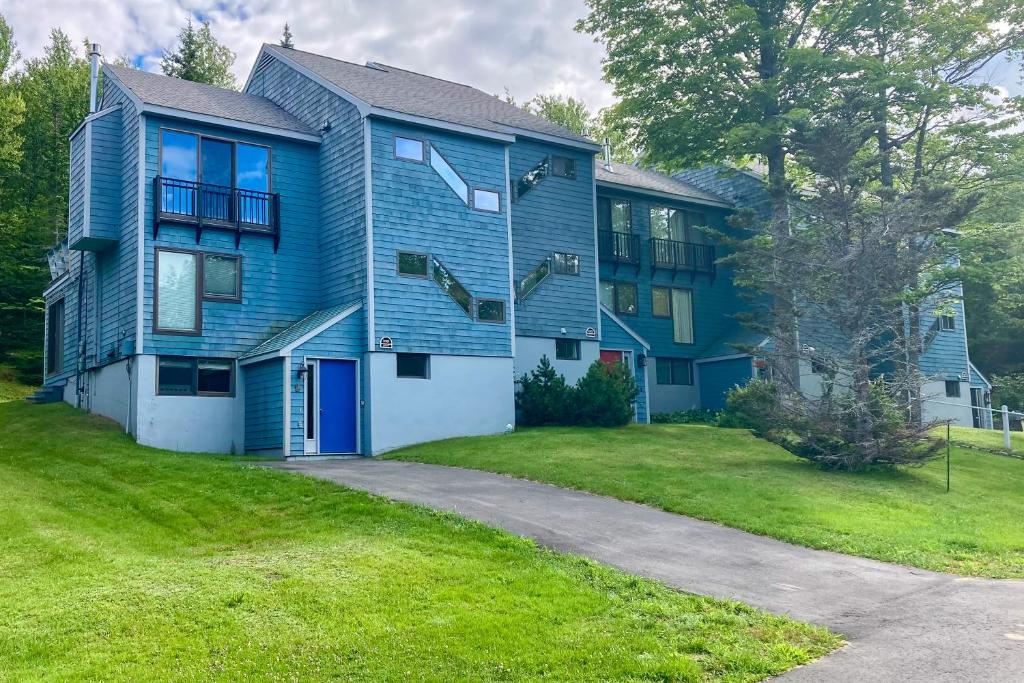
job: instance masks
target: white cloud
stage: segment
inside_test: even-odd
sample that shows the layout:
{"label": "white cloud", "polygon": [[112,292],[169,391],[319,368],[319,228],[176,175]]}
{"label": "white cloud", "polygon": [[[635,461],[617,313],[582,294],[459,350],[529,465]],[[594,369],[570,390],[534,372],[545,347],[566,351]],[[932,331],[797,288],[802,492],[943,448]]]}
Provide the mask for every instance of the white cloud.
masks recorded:
{"label": "white cloud", "polygon": [[590,36],[576,33],[572,26],[587,11],[582,0],[463,0],[429,3],[418,0],[218,0],[133,0],[125,3],[112,0],[4,0],[2,12],[12,26],[22,55],[27,58],[41,55],[51,27],[61,27],[76,43],[86,39],[101,43],[106,59],[124,55],[140,59],[147,70],[158,71],[161,51],[173,47],[179,29],[189,14],[209,20],[215,36],[238,54],[234,74],[243,83],[262,42],[278,42],[284,22],[290,23],[297,48],[359,63],[372,60],[471,85],[490,93],[501,93],[507,88],[520,101],[539,93],[558,93],[582,98],[594,110],[613,102],[610,88],[600,80],[603,47],[592,42]]}

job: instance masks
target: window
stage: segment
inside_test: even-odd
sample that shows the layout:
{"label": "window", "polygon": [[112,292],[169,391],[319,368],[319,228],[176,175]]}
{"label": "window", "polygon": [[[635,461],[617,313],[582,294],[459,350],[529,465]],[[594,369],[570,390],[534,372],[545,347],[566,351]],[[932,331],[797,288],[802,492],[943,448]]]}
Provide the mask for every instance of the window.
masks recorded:
{"label": "window", "polygon": [[200,328],[200,310],[198,292],[198,278],[197,257],[196,253],[157,249],[156,254],[156,268],[157,294],[155,304],[155,330],[159,332],[184,333],[198,333]]}
{"label": "window", "polygon": [[658,357],[656,360],[656,379],[658,384],[671,385],[693,385],[693,367],[691,359],[682,359]]}
{"label": "window", "polygon": [[233,362],[222,360],[209,360],[199,359],[197,363],[197,393],[201,395],[230,395],[232,391],[232,376]]}
{"label": "window", "polygon": [[47,324],[46,370],[48,374],[54,374],[62,371],[64,362],[64,337],[65,315],[65,301],[61,299],[49,305],[47,319]]}
{"label": "window", "polygon": [[549,157],[545,157],[536,165],[528,171],[516,182],[515,189],[515,194],[516,202],[520,200],[542,180],[548,173],[550,163]]}
{"label": "window", "polygon": [[234,361],[225,359],[203,359],[160,356],[158,360],[158,394],[173,396],[232,396],[234,388]]}
{"label": "window", "polygon": [[574,158],[553,155],[550,159],[550,171],[552,176],[572,179],[576,179],[576,162]]}
{"label": "window", "polygon": [[479,299],[477,302],[477,319],[482,322],[497,323],[505,323],[505,305],[503,300]]}
{"label": "window", "polygon": [[473,194],[473,208],[481,211],[500,212],[500,194],[495,191],[479,189],[474,189]]}
{"label": "window", "polygon": [[464,203],[469,204],[468,186],[465,182],[451,166],[447,162],[437,150],[431,144],[430,151],[430,162],[431,166]]}
{"label": "window", "polygon": [[689,290],[671,289],[671,296],[673,331],[673,339],[676,344],[694,344],[694,335],[692,315],[692,294]]}
{"label": "window", "polygon": [[683,242],[687,240],[685,220],[685,211],[664,207],[650,207],[651,238],[670,240]]}
{"label": "window", "polygon": [[614,312],[618,314],[629,315],[635,315],[637,312],[637,289],[635,283],[613,282],[614,300]]}
{"label": "window", "polygon": [[428,354],[408,353],[396,353],[396,373],[397,377],[402,378],[429,379],[430,356]]}
{"label": "window", "polygon": [[632,232],[631,221],[631,206],[629,201],[623,200],[615,200],[601,196],[598,200],[598,229],[628,234]]}
{"label": "window", "polygon": [[671,289],[666,287],[652,287],[652,316],[662,318],[671,318]]}
{"label": "window", "polygon": [[535,269],[525,276],[519,284],[518,299],[521,301],[526,299],[551,273],[551,259],[544,259]]}
{"label": "window", "polygon": [[581,345],[580,340],[559,338],[555,340],[555,356],[557,360],[580,360],[581,356]]}
{"label": "window", "polygon": [[961,395],[961,383],[956,380],[951,380],[945,381],[945,389],[946,397],[955,398],[959,398]]}
{"label": "window", "polygon": [[421,140],[399,136],[395,136],[394,141],[394,154],[396,158],[420,162],[424,162],[424,142]]}
{"label": "window", "polygon": [[[162,177],[173,181],[162,186],[161,211],[195,216],[199,208],[203,217],[213,220],[234,221],[236,216],[242,222],[258,225],[270,225],[270,204],[262,194],[270,192],[270,151],[268,147],[209,137],[173,130],[161,130],[160,173]],[[194,186],[196,182],[206,184],[197,195]],[[233,197],[232,190],[238,190],[237,197]]]}
{"label": "window", "polygon": [[819,375],[828,374],[828,367],[825,361],[820,358],[811,358],[811,370],[812,374],[817,374]]}
{"label": "window", "polygon": [[446,292],[459,306],[468,315],[472,316],[472,297],[468,291],[462,286],[450,271],[435,258],[432,258],[434,280],[442,290]]}
{"label": "window", "polygon": [[554,267],[554,272],[559,274],[580,275],[580,260],[578,255],[567,253],[555,252],[553,257]]}
{"label": "window", "polygon": [[938,318],[938,329],[943,330],[955,330],[955,317],[951,315],[943,315]]}
{"label": "window", "polygon": [[426,278],[428,275],[427,255],[413,252],[403,252],[399,251],[397,260],[398,264],[398,274],[402,276]]}
{"label": "window", "polygon": [[241,301],[241,259],[237,256],[210,254],[204,254],[203,261],[203,298],[210,299],[232,301]]}

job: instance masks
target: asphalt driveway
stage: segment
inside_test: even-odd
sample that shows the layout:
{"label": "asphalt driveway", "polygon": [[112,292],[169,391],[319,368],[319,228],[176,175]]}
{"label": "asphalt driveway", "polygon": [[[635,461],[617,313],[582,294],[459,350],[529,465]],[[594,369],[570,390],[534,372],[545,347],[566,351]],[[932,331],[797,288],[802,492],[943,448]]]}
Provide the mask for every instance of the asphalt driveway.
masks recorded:
{"label": "asphalt driveway", "polygon": [[548,547],[583,555],[638,575],[655,578],[684,591],[737,600],[804,621],[822,624],[843,635],[851,644],[832,655],[780,677],[787,681],[1024,681],[1024,581],[974,579],[953,576],[801,547],[632,503],[483,472],[412,463],[363,459],[355,460],[274,463],[270,466],[324,479],[391,498],[449,511],[531,538]]}

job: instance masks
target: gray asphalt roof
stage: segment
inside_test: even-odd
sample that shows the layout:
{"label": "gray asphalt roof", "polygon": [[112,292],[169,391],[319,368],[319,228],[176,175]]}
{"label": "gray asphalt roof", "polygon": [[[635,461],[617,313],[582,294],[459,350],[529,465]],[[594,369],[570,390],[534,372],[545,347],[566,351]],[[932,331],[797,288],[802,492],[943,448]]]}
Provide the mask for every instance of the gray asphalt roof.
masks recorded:
{"label": "gray asphalt roof", "polygon": [[313,135],[318,134],[289,113],[266,98],[204,84],[119,66],[108,64],[104,66],[143,103],[195,113],[226,118],[242,122]]}
{"label": "gray asphalt roof", "polygon": [[682,199],[724,207],[731,207],[732,203],[718,196],[703,190],[689,183],[658,172],[638,168],[628,164],[612,163],[610,172],[602,161],[598,159],[596,177],[597,182],[627,186],[641,190],[648,190],[676,196]]}
{"label": "gray asphalt roof", "polygon": [[597,143],[473,87],[382,64],[360,65],[298,50],[288,49],[273,45],[264,45],[267,49],[292,60],[371,106],[396,112],[479,128],[487,131],[507,133],[509,127],[553,136],[576,142]]}
{"label": "gray asphalt roof", "polygon": [[274,336],[254,347],[239,357],[239,360],[274,352],[280,351],[290,344],[316,329],[353,305],[352,303],[347,303],[314,312]]}

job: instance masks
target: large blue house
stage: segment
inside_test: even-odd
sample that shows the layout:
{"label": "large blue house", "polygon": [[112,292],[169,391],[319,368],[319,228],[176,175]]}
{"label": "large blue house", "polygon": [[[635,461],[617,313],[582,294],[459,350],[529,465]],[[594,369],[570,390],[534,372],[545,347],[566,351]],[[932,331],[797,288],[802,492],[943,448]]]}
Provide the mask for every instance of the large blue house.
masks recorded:
{"label": "large blue house", "polygon": [[[45,387],[68,402],[118,420],[140,443],[172,449],[299,456],[379,452],[431,439],[502,432],[515,422],[515,379],[546,356],[572,382],[595,360],[627,362],[640,386],[635,419],[646,423],[652,412],[721,407],[726,389],[747,381],[759,371],[749,335],[731,317],[743,306],[702,225],[720,227],[743,194],[711,177],[675,178],[602,160],[600,145],[473,88],[380,64],[359,65],[266,44],[241,93],[110,65],[102,66],[102,99],[72,136],[68,241],[51,252],[52,283],[46,290]],[[964,407],[959,421],[972,422],[971,397],[985,380],[969,365],[960,310],[958,326],[939,332],[950,351],[936,370],[948,387],[954,376],[959,390],[945,402]]]}

